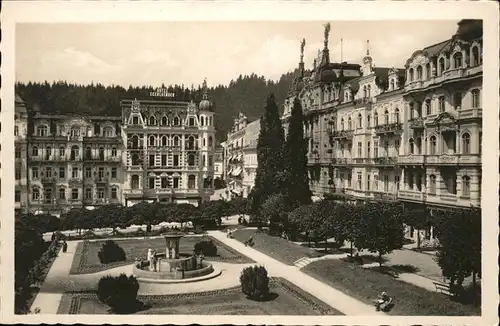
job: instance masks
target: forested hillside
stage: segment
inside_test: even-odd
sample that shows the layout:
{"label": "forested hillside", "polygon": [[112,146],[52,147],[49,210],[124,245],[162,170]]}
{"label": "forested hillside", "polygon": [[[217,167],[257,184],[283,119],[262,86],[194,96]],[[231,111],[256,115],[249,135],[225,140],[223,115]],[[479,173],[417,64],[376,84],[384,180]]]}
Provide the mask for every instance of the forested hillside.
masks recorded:
{"label": "forested hillside", "polygon": [[[69,84],[63,80],[51,84],[47,82],[43,83],[16,83],[16,91],[26,103],[28,107],[37,106],[42,113],[52,114],[63,113],[94,115],[121,116],[119,100],[132,98],[143,99],[149,99],[149,94],[155,87],[151,86],[133,87],[131,86],[127,89],[121,86],[104,86],[99,84],[83,85]],[[231,128],[233,119],[239,112],[243,112],[252,121],[259,118],[263,114],[266,98],[269,93],[274,93],[281,110],[285,97],[293,78],[292,73],[282,75],[278,82],[267,80],[262,76],[255,75],[245,76],[240,75],[237,79],[232,81],[227,85],[219,85],[208,89],[209,96],[215,106],[216,118],[217,138],[219,142],[225,140],[227,131]],[[170,92],[175,93],[175,100],[181,100],[188,101],[193,97],[189,88],[182,85],[171,85],[167,87]],[[194,97],[195,101],[201,100],[202,91],[199,86],[195,91]]]}

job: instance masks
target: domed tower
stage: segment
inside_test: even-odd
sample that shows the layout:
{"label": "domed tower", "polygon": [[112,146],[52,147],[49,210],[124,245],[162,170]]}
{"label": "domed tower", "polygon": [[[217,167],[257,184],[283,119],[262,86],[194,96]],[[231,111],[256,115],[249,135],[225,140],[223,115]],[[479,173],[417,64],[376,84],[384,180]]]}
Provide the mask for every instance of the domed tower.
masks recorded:
{"label": "domed tower", "polygon": [[214,177],[214,162],[216,142],[215,144],[214,108],[213,103],[209,100],[208,95],[207,81],[205,79],[203,83],[203,94],[201,102],[199,104],[199,124],[201,143],[201,157],[203,176],[203,190],[202,201],[208,201],[213,193],[214,191],[213,185]]}
{"label": "domed tower", "polygon": [[370,55],[369,44],[369,40],[367,40],[367,48],[366,55],[363,59],[363,65],[362,72],[363,76],[367,76],[373,73],[373,60],[371,56]]}

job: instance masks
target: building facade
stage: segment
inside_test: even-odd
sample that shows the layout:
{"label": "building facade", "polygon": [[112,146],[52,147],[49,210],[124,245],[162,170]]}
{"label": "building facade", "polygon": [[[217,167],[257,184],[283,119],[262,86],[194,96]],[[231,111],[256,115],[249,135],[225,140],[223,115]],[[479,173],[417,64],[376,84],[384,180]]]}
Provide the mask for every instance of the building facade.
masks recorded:
{"label": "building facade", "polygon": [[224,149],[221,145],[215,149],[214,156],[214,179],[218,179],[222,181],[224,178]]}
{"label": "building facade", "polygon": [[28,141],[27,137],[28,133],[28,114],[25,102],[16,94],[15,101],[14,130],[15,152],[15,188],[14,199],[16,212],[27,212],[28,196],[28,162],[27,158],[28,156]]}
{"label": "building facade", "polygon": [[141,201],[153,201],[198,204],[209,199],[213,193],[215,140],[214,114],[212,105],[208,98],[205,81],[203,99],[198,105],[193,102],[180,102],[161,100],[122,100],[122,135],[125,146],[124,155],[124,196],[123,201],[125,205],[132,205]]}
{"label": "building facade", "polygon": [[248,123],[248,119],[243,113],[239,113],[235,119],[234,117],[233,125],[230,131],[227,135],[226,146],[226,179],[227,194],[228,198],[241,197],[245,195],[243,181],[243,171],[244,155],[243,148],[245,132]]}
{"label": "building facade", "polygon": [[[302,52],[293,83],[284,104],[283,122],[285,130],[295,98],[301,101],[305,117],[304,130],[308,145],[308,166],[311,189],[315,197],[323,197],[328,194],[338,194],[349,200],[401,201],[406,207],[424,208],[432,215],[438,210],[460,207],[480,206],[482,114],[481,109],[482,61],[482,26],[480,22],[469,20],[459,22],[457,33],[450,39],[415,52],[408,60],[404,68],[382,68],[374,66],[367,41],[367,53],[360,65],[345,63],[331,63],[329,59],[328,41],[329,25],[325,30],[324,49],[319,52],[311,70],[305,70],[303,60],[304,40],[301,48]],[[425,233],[427,240],[435,237],[430,227]],[[413,230],[408,229],[408,236],[414,237]]]}
{"label": "building facade", "polygon": [[257,144],[260,131],[260,120],[255,120],[247,125],[245,129],[245,134],[243,142],[243,197],[247,197],[255,185],[256,172],[258,167],[257,154]]}

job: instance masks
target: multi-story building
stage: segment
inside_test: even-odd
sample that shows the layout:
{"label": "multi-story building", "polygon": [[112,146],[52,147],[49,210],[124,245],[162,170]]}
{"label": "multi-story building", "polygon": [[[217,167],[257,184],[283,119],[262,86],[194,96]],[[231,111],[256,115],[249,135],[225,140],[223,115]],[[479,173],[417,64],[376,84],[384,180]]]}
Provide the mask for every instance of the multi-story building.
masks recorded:
{"label": "multi-story building", "polygon": [[260,121],[259,119],[250,123],[246,126],[243,144],[243,151],[244,155],[243,162],[243,197],[247,197],[250,192],[255,185],[256,170],[258,166],[257,153],[257,144],[260,131]]}
{"label": "multi-story building", "polygon": [[64,115],[47,115],[34,111],[28,126],[28,151],[27,155],[28,169],[28,206],[30,211],[49,213],[57,215],[72,208],[81,207],[93,207],[110,203],[120,203],[122,176],[122,154],[123,144],[120,134],[120,118],[92,116],[87,117]]}
{"label": "multi-story building", "polygon": [[27,188],[28,180],[27,176],[28,168],[28,162],[27,158],[28,144],[27,138],[28,132],[28,114],[25,102],[16,94],[15,101],[14,130],[15,152],[15,191],[14,195],[16,212],[27,212],[28,196],[28,186]]}
{"label": "multi-story building", "polygon": [[230,131],[227,135],[226,146],[226,177],[227,193],[229,198],[245,196],[243,181],[243,169],[244,155],[243,148],[245,132],[248,123],[248,119],[241,111],[234,120],[233,125]]}
{"label": "multi-story building", "polygon": [[217,147],[214,153],[214,179],[218,179],[222,181],[224,178],[224,149],[222,146],[218,146],[220,147]]}
{"label": "multi-story building", "polygon": [[[406,82],[404,86],[405,116],[402,151],[399,161],[403,173],[399,197],[407,206],[428,207],[432,213],[437,209],[444,207],[459,207],[480,206],[481,194],[481,163],[482,117],[481,92],[482,86],[482,56],[483,34],[481,21],[463,20],[459,24],[456,34],[448,40],[417,51],[406,61]],[[431,228],[426,236],[433,236]]]}
{"label": "multi-story building", "polygon": [[[301,57],[290,92],[284,103],[283,123],[286,129],[292,105],[297,96],[301,102],[305,117],[304,129],[309,148],[308,163],[311,188],[315,196],[322,197],[328,193],[340,193],[351,200],[400,200],[407,206],[425,208],[432,214],[437,209],[474,206],[480,206],[481,162],[481,144],[482,26],[480,21],[466,20],[460,22],[457,33],[450,39],[415,52],[408,61],[404,69],[374,67],[367,43],[367,53],[361,65],[343,63],[330,63],[328,45],[329,25],[325,30],[324,48],[314,61],[312,70],[305,70],[303,60],[303,41]],[[433,232],[431,228],[425,231],[427,238],[433,238]]]}
{"label": "multi-story building", "polygon": [[208,100],[207,89],[205,80],[203,100],[198,105],[193,102],[182,102],[163,100],[122,100],[122,135],[125,146],[124,161],[124,196],[123,201],[125,205],[131,205],[140,201],[154,201],[198,204],[202,201],[209,200],[213,193],[215,140],[214,115],[212,103]]}

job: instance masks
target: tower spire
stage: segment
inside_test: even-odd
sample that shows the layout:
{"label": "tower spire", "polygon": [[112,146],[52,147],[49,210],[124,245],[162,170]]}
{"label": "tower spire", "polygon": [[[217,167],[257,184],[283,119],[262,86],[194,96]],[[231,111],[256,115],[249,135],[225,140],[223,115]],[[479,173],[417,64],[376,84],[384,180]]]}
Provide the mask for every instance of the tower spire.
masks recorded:
{"label": "tower spire", "polygon": [[366,41],[367,45],[365,46],[367,46],[366,55],[369,56],[370,56],[370,50],[369,45],[370,47],[369,40]]}
{"label": "tower spire", "polygon": [[329,22],[323,26],[325,27],[324,31],[324,44],[323,55],[321,61],[321,65],[325,65],[329,63],[329,55],[328,42],[331,26]]}
{"label": "tower spire", "polygon": [[208,95],[207,91],[208,93],[207,84],[207,78],[205,77],[204,79],[202,89],[203,87],[203,100],[207,100],[208,99]]}

